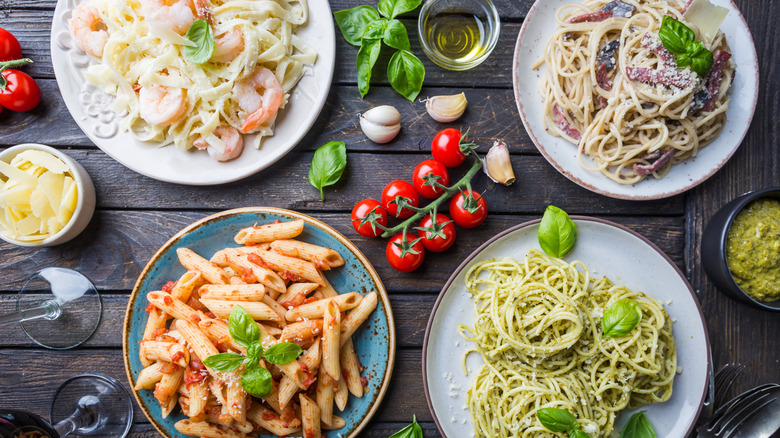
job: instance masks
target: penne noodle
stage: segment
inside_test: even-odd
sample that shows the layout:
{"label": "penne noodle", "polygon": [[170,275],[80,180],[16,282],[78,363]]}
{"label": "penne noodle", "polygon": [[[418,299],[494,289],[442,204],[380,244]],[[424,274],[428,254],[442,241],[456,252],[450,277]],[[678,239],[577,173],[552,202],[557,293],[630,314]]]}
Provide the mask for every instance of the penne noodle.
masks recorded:
{"label": "penne noodle", "polygon": [[164,404],[170,400],[176,393],[183,380],[184,368],[179,368],[179,369],[169,374],[163,374],[162,379],[157,384],[153,392],[154,397]]}
{"label": "penne noodle", "polygon": [[304,321],[289,324],[282,330],[279,342],[293,342],[297,344],[305,344],[313,340],[313,338],[322,334],[323,321],[320,319]]}
{"label": "penne noodle", "polygon": [[346,422],[343,418],[336,415],[332,415],[332,421],[330,425],[326,424],[325,423],[321,424],[321,430],[337,430],[342,428],[346,426]]}
{"label": "penne noodle", "polygon": [[333,287],[327,279],[324,272],[320,271],[320,275],[322,283],[321,282],[322,286],[319,291],[323,296],[325,298],[330,298],[339,295],[337,291]]}
{"label": "penne noodle", "polygon": [[286,285],[284,281],[278,274],[271,270],[250,261],[249,256],[236,249],[223,249],[226,262],[246,283],[261,283],[272,291],[278,292],[275,296],[286,291]]}
{"label": "penne noodle", "polygon": [[305,375],[300,385],[296,384],[296,379],[289,376],[284,376],[279,386],[279,403],[283,409],[292,399],[295,393],[300,389],[306,389],[315,381],[314,372],[319,366],[321,358],[320,353],[320,341],[318,340],[298,358],[299,368]]}
{"label": "penne noodle", "polygon": [[247,418],[261,427],[276,435],[281,436],[291,435],[300,431],[300,427],[286,427],[281,417],[273,411],[265,407],[259,403],[254,403],[247,414]]}
{"label": "penne noodle", "polygon": [[269,242],[279,239],[289,239],[300,235],[304,228],[304,221],[300,219],[287,222],[275,223],[241,229],[234,238],[234,241],[239,244],[247,244]]}
{"label": "penne noodle", "polygon": [[340,411],[344,411],[348,400],[349,392],[347,385],[344,378],[343,378],[338,381],[338,383],[335,387],[334,396],[334,401],[339,410]]}
{"label": "penne noodle", "polygon": [[320,419],[320,409],[316,402],[315,402],[305,395],[302,392],[299,396],[301,411],[301,418],[304,438],[321,438]]}
{"label": "penne noodle", "polygon": [[259,320],[282,321],[282,318],[270,307],[262,302],[240,301],[214,300],[201,298],[201,302],[213,313],[220,318],[228,319],[234,306],[238,305],[242,306],[253,319]]}
{"label": "penne noodle", "polygon": [[180,397],[178,393],[174,393],[172,397],[166,402],[161,402],[161,415],[163,419],[167,418],[174,409],[178,402]]}
{"label": "penne noodle", "polygon": [[161,370],[165,363],[157,361],[152,365],[144,368],[139,374],[134,387],[136,391],[141,389],[154,390],[155,384],[161,380],[164,374]]}
{"label": "penne noodle", "polygon": [[307,295],[317,289],[320,285],[316,283],[291,283],[288,287],[286,292],[278,297],[277,298],[277,302],[282,303],[289,301],[294,301],[303,297],[298,305],[302,303],[306,296]]}
{"label": "penne noodle", "polygon": [[186,303],[189,299],[193,291],[198,287],[203,284],[205,280],[199,271],[193,270],[189,270],[177,281],[171,291],[171,295],[175,298]]}
{"label": "penne noodle", "polygon": [[232,375],[228,374],[223,374],[226,378],[226,403],[228,411],[230,414],[239,425],[246,425],[247,405],[247,394],[241,384],[240,377],[235,371]]}
{"label": "penne noodle", "polygon": [[321,417],[321,421],[327,424],[331,424],[333,415],[334,387],[334,382],[326,372],[320,366],[319,376],[316,391],[316,400],[320,409]]}
{"label": "penne noodle", "polygon": [[149,360],[169,362],[185,368],[189,362],[189,352],[184,346],[178,343],[174,342],[156,341],[146,340],[141,342],[141,350],[145,358]]}
{"label": "penne noodle", "polygon": [[200,287],[199,292],[201,298],[219,300],[246,301],[262,301],[265,295],[265,287],[261,284],[231,284],[229,285],[204,285]]}
{"label": "penne noodle", "polygon": [[322,318],[328,305],[331,301],[335,303],[341,312],[351,309],[359,305],[363,298],[361,295],[355,292],[339,295],[331,298],[327,298],[299,306],[295,308],[291,309],[286,312],[286,319],[289,321],[296,321],[300,318],[304,318],[313,319]]}
{"label": "penne noodle", "polygon": [[190,270],[199,271],[205,280],[214,284],[228,284],[228,275],[217,265],[205,259],[188,248],[177,248],[177,254],[180,262],[186,269]]}
{"label": "penne noodle", "polygon": [[[290,273],[302,279],[319,284],[322,282],[319,272],[313,263],[293,257],[288,257],[272,251],[267,251],[257,250],[247,256],[249,260],[260,265],[266,265],[278,272],[283,273]],[[254,257],[258,257],[260,261],[255,260]]]}
{"label": "penne noodle", "polygon": [[325,270],[344,265],[344,260],[338,252],[329,248],[311,244],[295,240],[282,239],[274,241],[270,245],[271,249],[283,255],[291,257],[297,257],[312,262],[318,269]]}
{"label": "penne noodle", "polygon": [[177,431],[187,436],[209,438],[247,438],[244,434],[239,432],[235,432],[227,428],[209,423],[204,421],[196,422],[187,419],[176,422],[174,425]]}
{"label": "penne noodle", "polygon": [[148,293],[147,294],[147,300],[156,307],[176,319],[187,320],[198,314],[193,308],[182,302],[174,298],[168,293],[161,291],[153,291]]}
{"label": "penne noodle", "polygon": [[341,334],[340,339],[343,345],[347,339],[350,339],[360,325],[367,320],[371,313],[376,309],[377,303],[377,292],[371,292],[363,298],[359,305],[346,315],[342,321],[341,328]]}
{"label": "penne noodle", "polygon": [[351,338],[348,338],[341,348],[340,355],[340,367],[341,365],[343,379],[346,383],[350,393],[359,398],[363,397],[363,386],[361,381],[359,360],[354,350],[354,346]]}
{"label": "penne noodle", "polygon": [[286,326],[287,324],[285,320],[286,313],[287,309],[284,308],[280,303],[269,296],[265,296],[262,302],[271,308],[276,313],[279,318],[278,320],[274,320],[281,326]]}
{"label": "penne noodle", "polygon": [[341,370],[339,365],[340,347],[340,343],[339,339],[340,333],[341,313],[333,300],[329,301],[324,315],[323,326],[322,351],[321,368],[336,382],[341,379]]}
{"label": "penne noodle", "polygon": [[199,327],[213,343],[221,344],[241,353],[244,354],[246,351],[245,347],[238,344],[230,337],[228,323],[220,319],[213,319],[201,313],[197,323]]}
{"label": "penne noodle", "polygon": [[[205,379],[201,381],[189,383],[187,386],[189,393],[189,405],[186,411],[188,416],[195,417],[204,414],[208,400],[209,390]],[[195,372],[188,368],[185,372],[185,376],[189,373]]]}
{"label": "penne noodle", "polygon": [[144,334],[142,339],[147,340],[153,340],[156,332],[160,329],[165,329],[167,321],[167,316],[163,312],[163,311],[155,307],[149,309],[147,322],[145,326]]}
{"label": "penne noodle", "polygon": [[[186,320],[177,319],[175,322],[177,330],[178,330],[198,357],[202,360],[219,353],[218,349],[211,342],[206,335],[198,326],[191,322]],[[220,374],[210,368],[206,367],[215,379],[222,380]]]}

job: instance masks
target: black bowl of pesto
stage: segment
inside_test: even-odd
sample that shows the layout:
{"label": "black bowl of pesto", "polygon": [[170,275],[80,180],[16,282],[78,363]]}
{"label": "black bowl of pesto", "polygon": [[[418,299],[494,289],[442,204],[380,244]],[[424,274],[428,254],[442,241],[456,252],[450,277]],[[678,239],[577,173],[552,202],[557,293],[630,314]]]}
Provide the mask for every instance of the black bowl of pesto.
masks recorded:
{"label": "black bowl of pesto", "polygon": [[762,309],[780,312],[780,187],[776,187],[747,193],[730,202],[715,213],[704,231],[701,251],[702,263],[710,279],[715,283],[716,287],[731,298]]}

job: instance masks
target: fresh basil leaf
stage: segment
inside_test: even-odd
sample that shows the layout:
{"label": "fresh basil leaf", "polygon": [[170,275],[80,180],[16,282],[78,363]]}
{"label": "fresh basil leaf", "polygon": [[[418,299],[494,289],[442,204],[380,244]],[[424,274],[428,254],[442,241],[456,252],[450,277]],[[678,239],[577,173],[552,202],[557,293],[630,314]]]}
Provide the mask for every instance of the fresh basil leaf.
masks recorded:
{"label": "fresh basil leaf", "polygon": [[414,415],[412,424],[411,424],[396,432],[387,438],[423,438],[422,427],[416,422],[416,415]]}
{"label": "fresh basil leaf", "polygon": [[229,333],[232,339],[241,346],[248,347],[254,342],[259,341],[261,334],[257,325],[253,318],[249,315],[243,307],[239,305],[235,305],[231,311],[229,318]]}
{"label": "fresh basil leaf", "polygon": [[356,61],[357,65],[357,72],[358,88],[362,98],[368,93],[370,85],[370,80],[372,73],[372,69],[378,58],[381,50],[381,40],[377,39],[364,39],[361,47],[358,52]]}
{"label": "fresh basil leaf", "polygon": [[641,411],[631,416],[621,431],[620,438],[656,438],[656,434],[652,425],[643,413],[647,411]]}
{"label": "fresh basil leaf", "polygon": [[234,353],[221,353],[207,357],[203,362],[204,365],[217,371],[224,372],[232,371],[240,367],[244,360],[244,356]]}
{"label": "fresh basil leaf", "polygon": [[690,60],[691,69],[699,75],[699,76],[704,77],[708,74],[714,62],[714,57],[712,52],[704,47],[703,42],[697,41],[690,46],[686,52]]}
{"label": "fresh basil leaf", "polygon": [[559,258],[563,257],[572,249],[576,241],[577,235],[577,231],[575,223],[571,220],[566,212],[557,207],[551,205],[547,207],[538,230],[538,240],[541,247],[548,255]]}
{"label": "fresh basil leaf", "polygon": [[273,364],[285,364],[297,358],[302,352],[301,347],[294,343],[285,342],[283,343],[279,343],[271,347],[265,352],[264,356],[267,361]]}
{"label": "fresh basil leaf", "polygon": [[367,5],[363,5],[355,8],[337,11],[334,16],[338,26],[341,31],[344,38],[348,43],[360,47],[366,25],[371,22],[380,18],[379,13],[373,8]]}
{"label": "fresh basil leaf", "polygon": [[241,380],[242,386],[246,392],[253,396],[260,398],[268,396],[272,390],[273,380],[271,373],[265,368],[261,367],[252,368],[243,373]]}
{"label": "fresh basil leaf", "polygon": [[565,432],[571,430],[577,429],[579,426],[574,416],[569,412],[563,409],[553,408],[543,408],[537,410],[536,414],[541,424],[550,431],[557,432]]}
{"label": "fresh basil leaf", "polygon": [[420,92],[425,76],[425,70],[421,61],[411,52],[407,50],[397,50],[390,60],[387,73],[388,79],[393,88],[407,99],[413,102]]}
{"label": "fresh basil leaf", "polygon": [[384,43],[393,48],[400,50],[410,50],[410,44],[405,26],[399,20],[393,19],[388,21],[383,37]]}
{"label": "fresh basil leaf", "polygon": [[382,15],[388,18],[395,18],[397,15],[414,10],[422,3],[422,0],[380,0],[378,4],[377,8]]}
{"label": "fresh basil leaf", "polygon": [[369,39],[373,40],[382,38],[384,34],[388,24],[389,20],[385,18],[381,18],[368,23],[365,27],[362,39],[364,40]]}
{"label": "fresh basil leaf", "polygon": [[569,438],[591,438],[590,435],[583,431],[578,429],[574,430],[573,429],[570,433]]}
{"label": "fresh basil leaf", "polygon": [[200,19],[196,19],[192,24],[184,37],[196,44],[196,47],[186,46],[182,46],[182,52],[186,60],[198,64],[202,64],[208,61],[212,56],[215,46],[215,42],[212,30],[210,25],[207,21]]}
{"label": "fresh basil leaf", "polygon": [[663,17],[662,24],[659,30],[659,38],[666,49],[670,52],[677,55],[685,53],[687,46],[695,40],[695,33],[683,23],[667,15]]}
{"label": "fresh basil leaf", "polygon": [[323,188],[335,184],[341,177],[346,166],[347,160],[345,143],[341,141],[332,141],[316,149],[309,172],[308,177],[310,184],[319,190],[321,195],[321,200],[324,200]]}
{"label": "fresh basil leaf", "polygon": [[251,370],[249,369],[257,368],[259,365],[260,358],[258,357],[248,357],[244,359],[245,369],[247,370]]}
{"label": "fresh basil leaf", "polygon": [[263,350],[262,345],[258,342],[254,342],[248,346],[246,352],[247,357],[252,358],[259,358],[263,357]]}
{"label": "fresh basil leaf", "polygon": [[616,302],[604,312],[601,322],[605,337],[621,337],[627,334],[640,324],[642,316],[642,311],[639,305],[636,301],[629,299],[621,299]]}

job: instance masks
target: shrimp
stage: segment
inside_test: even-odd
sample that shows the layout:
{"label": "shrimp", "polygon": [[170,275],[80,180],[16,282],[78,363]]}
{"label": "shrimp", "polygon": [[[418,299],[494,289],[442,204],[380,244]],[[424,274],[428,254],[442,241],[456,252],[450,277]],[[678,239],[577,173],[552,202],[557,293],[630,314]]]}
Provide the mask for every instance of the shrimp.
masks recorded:
{"label": "shrimp", "polygon": [[217,38],[215,42],[215,48],[209,61],[218,63],[227,62],[233,60],[240,52],[244,50],[244,41],[242,32],[239,29],[235,28],[230,31]]}
{"label": "shrimp", "polygon": [[145,18],[171,29],[180,34],[185,34],[196,18],[193,10],[194,6],[192,0],[141,0],[141,6]]}
{"label": "shrimp", "polygon": [[257,67],[251,76],[239,82],[235,83],[233,91],[237,98],[239,107],[248,114],[241,129],[242,133],[252,132],[258,128],[266,121],[277,113],[283,101],[284,93],[280,83],[272,71],[264,67]]}
{"label": "shrimp", "polygon": [[224,152],[211,145],[201,136],[193,142],[194,146],[200,150],[206,149],[211,157],[218,161],[227,161],[238,157],[242,152],[244,146],[243,137],[236,129],[231,126],[220,126],[214,129],[214,135],[225,143]]}
{"label": "shrimp", "polygon": [[106,25],[101,18],[97,9],[86,3],[82,3],[73,12],[73,16],[69,24],[69,28],[79,49],[90,55],[100,58],[109,36]]}
{"label": "shrimp", "polygon": [[178,120],[186,112],[187,106],[183,89],[158,85],[153,85],[148,87],[142,87],[139,93],[140,116],[147,122],[153,125],[164,126],[170,125]]}

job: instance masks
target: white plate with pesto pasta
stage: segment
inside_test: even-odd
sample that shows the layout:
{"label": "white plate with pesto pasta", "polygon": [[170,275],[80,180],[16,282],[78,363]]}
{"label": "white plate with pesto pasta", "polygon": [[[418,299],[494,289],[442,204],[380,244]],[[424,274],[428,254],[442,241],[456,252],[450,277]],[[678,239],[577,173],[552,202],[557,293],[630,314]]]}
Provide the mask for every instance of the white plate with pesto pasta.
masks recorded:
{"label": "white plate with pesto pasta", "polygon": [[750,31],[738,8],[729,0],[711,0],[714,5],[726,8],[728,14],[720,27],[721,33],[709,38],[696,33],[697,42],[704,41],[713,54],[713,67],[700,76],[689,67],[679,68],[674,55],[665,48],[658,36],[665,14],[681,17],[680,13],[686,2],[682,0],[625,1],[599,0],[537,0],[525,19],[516,44],[513,67],[513,82],[516,101],[523,124],[540,152],[564,176],[583,187],[605,196],[633,200],[661,199],[681,193],[703,182],[724,165],[737,149],[746,135],[756,107],[759,77],[756,50]]}
{"label": "white plate with pesto pasta", "polygon": [[[440,432],[444,437],[485,436],[548,436],[536,417],[536,409],[543,407],[567,408],[575,413],[583,429],[593,438],[615,436],[634,412],[644,411],[659,437],[686,438],[692,431],[706,393],[709,361],[707,332],[696,296],[679,268],[659,249],[644,237],[622,226],[604,220],[586,217],[572,217],[577,227],[577,240],[572,251],[561,260],[551,258],[541,253],[537,239],[539,220],[518,225],[494,237],[472,253],[456,270],[445,285],[434,306],[425,335],[422,363],[426,398]],[[477,323],[474,292],[503,304],[509,300],[490,289],[487,293],[465,286],[470,270],[490,260],[514,259],[522,263],[529,254],[529,266],[543,266],[535,275],[547,271],[548,286],[568,277],[557,272],[570,272],[572,280],[568,284],[590,284],[585,295],[568,294],[589,299],[592,307],[582,306],[576,311],[567,308],[568,299],[536,286],[526,289],[522,281],[505,290],[516,291],[512,310],[527,307],[528,311],[498,311],[499,320],[508,321],[511,313],[526,329],[516,330],[511,342],[502,337],[505,347],[496,349],[502,362],[491,360],[494,378],[493,383],[480,353],[472,351],[480,344],[465,339],[460,333],[468,334]],[[602,316],[618,298],[630,298],[639,303],[643,313],[641,323],[622,337],[605,339],[600,323]],[[577,359],[575,369],[596,369],[594,380],[601,383],[597,389],[590,386],[590,378],[568,371],[571,381],[553,381],[543,370],[552,363],[543,357],[556,358],[562,364]],[[621,406],[630,398],[633,403],[664,399],[634,409],[627,407],[617,413],[616,418],[601,414],[611,402]],[[615,342],[635,363],[619,360],[620,352],[604,342]],[[599,354],[596,344],[611,352],[612,363]],[[555,324],[528,322],[531,313]],[[574,282],[573,275],[583,278],[586,268],[592,281]],[[506,273],[513,271],[505,264],[487,264]],[[476,414],[482,433],[476,432],[472,411]],[[635,365],[657,370],[642,372],[634,370]],[[495,323],[492,334],[501,332],[500,324]],[[501,389],[512,387],[512,397]],[[479,395],[471,398],[472,384]],[[676,364],[672,352],[671,344],[676,348]],[[505,387],[500,381],[512,377]],[[505,416],[495,415],[502,412],[512,412]]]}
{"label": "white plate with pesto pasta", "polygon": [[[170,3],[157,0],[60,0],[55,9],[51,34],[52,61],[58,85],[69,112],[86,135],[104,152],[130,169],[157,180],[188,185],[216,185],[242,179],[268,167],[285,155],[305,136],[322,109],[330,89],[335,60],[335,32],[327,0],[252,2],[233,2],[228,5],[222,0],[178,0]],[[184,53],[188,40],[181,36],[198,17],[210,21],[215,42],[213,56],[200,64]],[[70,22],[81,23],[71,31]]]}

